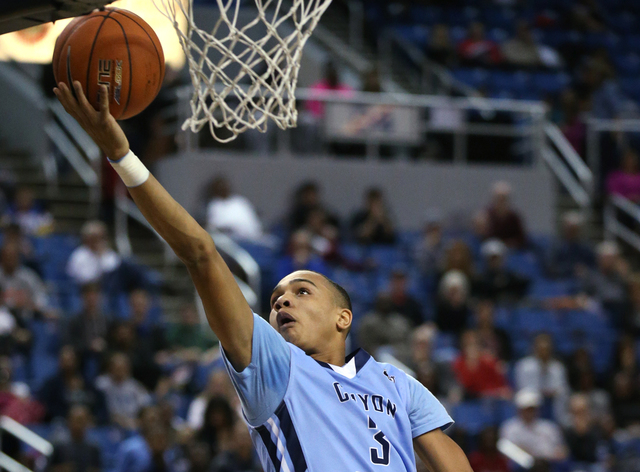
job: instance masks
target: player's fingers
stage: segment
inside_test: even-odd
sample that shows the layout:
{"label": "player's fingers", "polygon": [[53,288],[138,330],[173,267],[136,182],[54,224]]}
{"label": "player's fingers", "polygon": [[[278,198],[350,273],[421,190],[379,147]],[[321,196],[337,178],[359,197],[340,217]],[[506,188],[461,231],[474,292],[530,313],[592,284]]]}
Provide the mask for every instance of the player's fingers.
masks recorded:
{"label": "player's fingers", "polygon": [[57,92],[55,88],[54,91],[58,99],[68,113],[77,118],[77,103],[66,84],[62,82],[58,83]]}
{"label": "player's fingers", "polygon": [[99,95],[100,105],[99,109],[101,118],[104,120],[108,119],[110,113],[109,108],[109,103],[108,90],[106,85],[99,85]]}
{"label": "player's fingers", "polygon": [[73,86],[75,91],[75,95],[79,104],[81,109],[85,112],[91,113],[94,109],[92,105],[88,101],[84,93],[81,85],[79,81],[74,81]]}

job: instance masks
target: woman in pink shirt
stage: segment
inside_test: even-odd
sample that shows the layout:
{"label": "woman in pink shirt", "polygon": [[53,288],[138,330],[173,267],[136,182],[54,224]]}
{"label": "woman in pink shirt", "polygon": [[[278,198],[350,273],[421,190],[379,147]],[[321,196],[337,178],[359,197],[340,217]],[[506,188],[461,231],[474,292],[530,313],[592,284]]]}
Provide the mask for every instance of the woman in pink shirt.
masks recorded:
{"label": "woman in pink shirt", "polygon": [[623,156],[621,164],[621,169],[610,173],[607,179],[607,190],[609,195],[620,195],[636,203],[640,203],[640,171],[638,165],[638,156],[633,149],[628,149]]}
{"label": "woman in pink shirt", "polygon": [[[338,73],[333,63],[332,62],[328,62],[325,67],[325,71],[324,78],[310,87],[314,91],[319,92],[319,96],[324,91],[336,91],[343,92],[347,97],[352,90],[349,86],[340,83]],[[316,118],[322,118],[324,115],[324,102],[317,100],[311,100],[306,103],[306,109]]]}

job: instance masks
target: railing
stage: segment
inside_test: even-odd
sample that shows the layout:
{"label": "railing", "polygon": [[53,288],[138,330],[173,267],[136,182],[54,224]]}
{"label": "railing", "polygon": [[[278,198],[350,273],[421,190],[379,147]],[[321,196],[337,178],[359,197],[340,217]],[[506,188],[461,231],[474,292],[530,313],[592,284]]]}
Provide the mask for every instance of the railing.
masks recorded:
{"label": "railing", "polygon": [[633,224],[640,224],[640,207],[635,203],[619,195],[612,195],[608,200],[604,210],[604,229],[606,238],[611,239],[618,237],[640,252],[640,234],[618,219],[618,212],[626,215],[625,220],[634,222]]}
{"label": "railing", "polygon": [[[50,118],[45,126],[45,132],[51,143],[55,148],[60,156],[66,160],[70,166],[87,186],[90,190],[90,198],[92,215],[98,216],[101,199],[101,152],[99,148],[82,128],[64,109],[57,99],[51,99],[48,105],[50,113]],[[44,160],[43,165],[50,188],[57,189],[58,181],[57,163],[51,154]]]}
{"label": "railing", "polygon": [[[14,436],[24,442],[47,458],[53,454],[53,445],[35,433],[16,421],[6,416],[0,417],[0,446],[2,442],[2,434],[6,432]],[[0,470],[6,470],[10,472],[31,472],[29,469],[4,453],[0,451]]]}
{"label": "railing", "polygon": [[[469,97],[478,96],[478,91],[455,78],[446,68],[430,60],[421,50],[389,28],[380,38],[379,50],[383,69],[387,71],[397,70],[399,66],[405,72],[414,71],[413,77],[408,77],[414,88],[425,94],[443,94],[447,95],[456,94]],[[401,59],[406,61],[398,64]],[[408,64],[411,69],[406,69]]]}

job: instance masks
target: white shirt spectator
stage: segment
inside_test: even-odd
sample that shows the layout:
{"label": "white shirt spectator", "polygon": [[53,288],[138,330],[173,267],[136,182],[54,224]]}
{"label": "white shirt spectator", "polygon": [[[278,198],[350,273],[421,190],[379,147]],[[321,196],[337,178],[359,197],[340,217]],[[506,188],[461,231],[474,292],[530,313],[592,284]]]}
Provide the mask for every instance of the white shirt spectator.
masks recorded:
{"label": "white shirt spectator", "polygon": [[136,419],[141,408],[151,404],[151,397],[140,383],[134,379],[130,378],[126,379],[119,383],[115,383],[109,375],[102,375],[96,379],[96,386],[98,390],[102,391],[105,396],[107,407],[110,414],[117,414],[123,417]]}
{"label": "white shirt spectator", "polygon": [[566,369],[562,363],[554,359],[550,360],[546,363],[534,356],[529,356],[518,361],[515,366],[515,390],[525,389],[534,390],[540,392],[544,395],[553,397],[554,417],[564,424],[568,420],[566,410],[566,404],[570,390],[567,378]]}
{"label": "white shirt spectator", "polygon": [[119,265],[121,261],[120,257],[111,249],[106,249],[99,254],[92,251],[84,245],[82,245],[74,250],[69,259],[67,266],[67,274],[79,284],[85,284],[99,281],[103,275],[116,269]]}
{"label": "white shirt spectator", "polygon": [[245,197],[238,195],[231,195],[226,198],[215,198],[208,203],[207,210],[207,226],[209,232],[219,231],[225,233],[234,238],[249,240],[258,240],[262,235],[262,225],[250,201]]}
{"label": "white shirt spectator", "polygon": [[512,442],[530,454],[536,459],[551,460],[557,459],[557,452],[564,449],[564,442],[561,430],[558,425],[549,420],[539,419],[535,419],[532,423],[528,425],[519,417],[515,417],[506,421],[502,426],[500,430],[500,438],[508,440]]}
{"label": "white shirt spectator", "polygon": [[202,395],[195,398],[191,403],[188,410],[187,417],[187,423],[189,427],[195,431],[197,431],[201,429],[204,423],[204,419],[205,413],[209,399]]}

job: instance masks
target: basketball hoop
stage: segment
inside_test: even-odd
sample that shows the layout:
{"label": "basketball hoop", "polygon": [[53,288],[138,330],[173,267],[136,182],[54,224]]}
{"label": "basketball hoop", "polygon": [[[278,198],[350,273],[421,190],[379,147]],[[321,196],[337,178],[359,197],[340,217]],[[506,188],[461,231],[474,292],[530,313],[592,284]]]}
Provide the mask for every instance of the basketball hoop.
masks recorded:
{"label": "basketball hoop", "polygon": [[[249,0],[216,0],[220,13],[211,33],[198,28],[193,17],[193,0],[154,0],[158,9],[172,21],[186,56],[194,89],[190,103],[192,116],[183,123],[182,129],[198,132],[208,123],[212,136],[219,142],[229,142],[248,129],[256,129],[265,133],[269,118],[280,128],[285,129],[296,126],[297,116],[295,92],[302,51],[305,44],[331,0],[252,0],[259,14],[249,21],[241,21],[241,1],[247,4]],[[178,15],[184,15],[187,21],[186,32],[179,28]],[[229,130],[231,137],[219,134],[222,129]]]}

